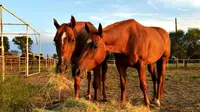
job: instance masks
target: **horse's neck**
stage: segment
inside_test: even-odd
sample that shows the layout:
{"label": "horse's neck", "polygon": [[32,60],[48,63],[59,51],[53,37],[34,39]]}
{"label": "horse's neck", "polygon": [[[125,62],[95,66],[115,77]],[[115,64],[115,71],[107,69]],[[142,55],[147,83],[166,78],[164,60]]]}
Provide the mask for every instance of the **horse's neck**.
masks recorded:
{"label": "horse's neck", "polygon": [[76,40],[75,49],[72,56],[74,58],[78,58],[81,54],[85,46],[88,34],[85,29],[85,23],[89,23],[87,22],[82,23],[84,22],[77,24],[75,28],[76,28]]}

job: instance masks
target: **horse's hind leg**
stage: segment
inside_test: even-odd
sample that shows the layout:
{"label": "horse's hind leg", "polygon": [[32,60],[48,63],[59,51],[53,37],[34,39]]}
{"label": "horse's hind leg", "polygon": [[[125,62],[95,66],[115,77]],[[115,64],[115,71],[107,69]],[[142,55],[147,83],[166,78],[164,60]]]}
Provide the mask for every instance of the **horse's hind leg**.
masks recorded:
{"label": "horse's hind leg", "polygon": [[160,101],[163,95],[164,91],[164,75],[166,68],[166,66],[168,58],[166,57],[160,57],[162,58],[158,60],[157,65],[157,70],[158,74],[157,83],[158,84],[157,91],[157,99],[156,103],[159,107],[160,105]]}
{"label": "horse's hind leg", "polygon": [[155,68],[154,64],[149,64],[148,67],[148,71],[150,72],[153,83],[153,88],[154,92],[153,90],[153,96],[152,101],[154,102],[156,98],[156,77]]}
{"label": "horse's hind leg", "polygon": [[104,62],[102,64],[102,77],[103,91],[102,92],[103,96],[103,100],[106,101],[107,101],[106,89],[105,91],[106,87],[105,87],[106,73],[108,68],[107,61],[108,60],[104,60]]}
{"label": "horse's hind leg", "polygon": [[87,72],[88,85],[87,96],[88,100],[91,100],[90,88],[91,78],[91,72]]}

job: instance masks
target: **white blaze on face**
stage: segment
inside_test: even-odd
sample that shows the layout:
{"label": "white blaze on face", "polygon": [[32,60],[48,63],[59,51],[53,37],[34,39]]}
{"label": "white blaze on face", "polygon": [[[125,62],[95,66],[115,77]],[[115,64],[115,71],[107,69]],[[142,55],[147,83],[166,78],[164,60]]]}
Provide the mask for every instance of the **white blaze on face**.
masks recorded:
{"label": "white blaze on face", "polygon": [[66,35],[65,31],[62,35],[61,40],[62,38],[62,44],[64,44],[64,40],[66,36]]}
{"label": "white blaze on face", "polygon": [[88,44],[89,43],[93,41],[91,40],[93,39],[89,38],[86,43]]}

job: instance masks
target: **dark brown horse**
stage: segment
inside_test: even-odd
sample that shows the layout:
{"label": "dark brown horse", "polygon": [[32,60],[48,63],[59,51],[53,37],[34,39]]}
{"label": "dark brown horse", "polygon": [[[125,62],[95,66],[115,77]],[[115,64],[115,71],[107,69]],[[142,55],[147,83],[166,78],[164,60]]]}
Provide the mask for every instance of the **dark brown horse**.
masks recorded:
{"label": "dark brown horse", "polygon": [[[144,100],[148,109],[150,103],[147,95],[146,78],[145,65],[148,64],[148,68],[152,76],[154,87],[154,92],[153,101],[154,99],[159,107],[160,105],[160,100],[164,90],[163,83],[164,85],[164,73],[166,68],[166,64],[168,59],[170,55],[170,39],[168,33],[163,29],[156,27],[146,27],[140,24],[136,21],[132,19],[129,20],[121,21],[108,26],[102,31],[102,27],[101,24],[99,25],[98,32],[90,32],[90,29],[86,23],[85,27],[88,33],[90,33],[89,37],[92,41],[85,50],[79,61],[79,69],[77,74],[80,74],[86,70],[90,70],[91,69],[104,60],[105,55],[107,51],[115,53],[116,63],[117,68],[120,75],[121,93],[121,97],[122,103],[126,103],[126,78],[125,80],[126,75],[126,71],[128,67],[132,67],[136,68],[139,74],[140,83],[140,87],[144,95]],[[156,80],[155,70],[154,63],[157,62],[157,78]],[[157,79],[157,92],[156,89],[156,81]]]}
{"label": "dark brown horse", "polygon": [[[85,24],[87,23],[89,28],[91,29],[91,32],[94,32],[98,30],[89,22],[76,22],[75,18],[72,15],[70,23],[66,23],[61,25],[60,26],[55,18],[54,20],[54,24],[57,29],[57,31],[54,40],[58,56],[57,70],[56,71],[61,73],[62,75],[67,68],[67,64],[71,62],[72,70],[72,75],[74,76],[75,82],[75,98],[78,99],[78,94],[80,86],[79,87],[80,79],[79,77],[78,80],[75,76],[75,71],[77,68],[77,61],[79,58],[81,54],[87,43],[88,38],[88,34],[86,30],[85,29]],[[104,77],[107,70],[107,62],[106,60],[102,63],[103,64],[98,66],[93,69],[94,73],[94,78],[93,85],[95,92],[95,99],[97,99],[97,91],[100,85],[98,85],[100,80],[103,82],[103,93],[104,99],[106,99],[105,86],[105,77]],[[88,96],[89,100],[91,96],[90,93],[90,88],[91,76],[91,72],[87,72],[88,84]],[[102,76],[102,81],[101,79]],[[103,68],[103,72],[102,70]]]}

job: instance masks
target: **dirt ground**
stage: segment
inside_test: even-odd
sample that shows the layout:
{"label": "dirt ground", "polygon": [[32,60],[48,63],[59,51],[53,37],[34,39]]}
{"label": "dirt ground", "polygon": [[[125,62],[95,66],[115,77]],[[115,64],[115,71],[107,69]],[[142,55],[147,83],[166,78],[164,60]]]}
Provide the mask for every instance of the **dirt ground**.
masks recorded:
{"label": "dirt ground", "polygon": [[[164,96],[162,100],[161,101],[161,107],[159,108],[151,104],[150,109],[151,107],[151,111],[156,112],[200,112],[200,69],[198,68],[184,68],[180,69],[167,69],[166,73],[165,74],[165,79],[164,88],[165,86]],[[127,85],[126,89],[127,95],[127,103],[129,103],[134,106],[140,106],[144,105],[143,101],[143,95],[141,89],[140,91],[138,74],[134,68],[129,68],[127,72]],[[120,102],[120,84],[119,75],[117,71],[116,67],[109,67],[107,74],[106,85],[106,90],[108,98],[108,102],[111,101],[116,100],[114,101]],[[45,85],[49,80],[52,74],[48,73],[44,73],[39,75],[30,77],[24,80],[33,84]],[[73,85],[70,89],[62,91],[60,99],[64,99],[65,100],[74,98],[74,94]],[[150,100],[152,99],[152,95],[153,91],[151,78],[149,73],[147,71],[147,77],[148,95]],[[87,80],[85,76],[81,83],[81,86],[80,97],[83,98],[85,97],[87,90]],[[100,100],[102,99],[102,95],[99,95],[99,101],[96,102],[100,107],[105,105],[107,103],[102,103]],[[55,92],[51,94],[51,98],[56,99],[58,99],[58,91]],[[69,83],[73,83],[73,79],[70,75],[66,77],[72,82]],[[91,87],[92,91],[92,98],[93,96],[93,90]]]}

